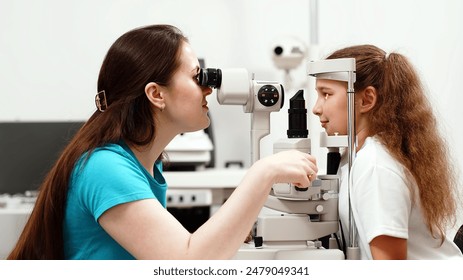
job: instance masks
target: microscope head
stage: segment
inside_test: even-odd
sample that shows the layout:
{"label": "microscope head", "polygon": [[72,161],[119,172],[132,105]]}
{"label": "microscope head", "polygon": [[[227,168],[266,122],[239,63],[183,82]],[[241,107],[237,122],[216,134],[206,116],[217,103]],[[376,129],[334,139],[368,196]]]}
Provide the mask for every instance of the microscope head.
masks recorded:
{"label": "microscope head", "polygon": [[198,81],[199,85],[212,87],[217,89],[217,99],[219,104],[224,105],[242,105],[245,113],[252,113],[251,122],[251,162],[254,163],[260,158],[260,140],[270,133],[270,113],[280,111],[284,104],[284,90],[283,85],[277,82],[263,81],[257,81],[253,78],[249,79],[247,70],[242,68],[232,69],[222,69],[202,68],[198,76]]}
{"label": "microscope head", "polygon": [[279,82],[259,81],[249,78],[247,70],[242,68],[221,69],[209,68],[201,68],[198,77],[198,83],[202,86],[206,86],[217,89],[217,99],[219,104],[224,105],[243,105],[245,113],[264,112],[274,112],[278,111],[283,107],[284,97],[284,88]]}

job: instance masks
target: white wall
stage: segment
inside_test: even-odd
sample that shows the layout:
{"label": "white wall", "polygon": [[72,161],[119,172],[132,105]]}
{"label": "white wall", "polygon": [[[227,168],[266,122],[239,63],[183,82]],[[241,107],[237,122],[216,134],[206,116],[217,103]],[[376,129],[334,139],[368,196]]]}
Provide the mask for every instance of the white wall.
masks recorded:
{"label": "white wall", "polygon": [[[283,73],[272,65],[270,50],[273,42],[282,36],[295,35],[309,45],[309,0],[198,0],[194,1],[176,0],[138,1],[92,0],[69,1],[51,0],[34,1],[20,0],[0,0],[0,120],[84,120],[94,111],[94,98],[98,71],[106,51],[114,40],[123,33],[138,26],[157,23],[175,24],[188,36],[198,56],[205,58],[207,67],[244,67],[256,74],[256,80],[283,80]],[[397,50],[409,56],[420,72],[429,90],[438,118],[447,138],[458,169],[463,170],[463,132],[460,126],[462,97],[463,93],[458,84],[463,71],[463,2],[456,0],[437,1],[391,0],[376,1],[362,0],[319,0],[319,47],[316,56],[324,56],[334,49],[351,44],[369,43],[378,45],[387,51]],[[241,160],[249,165],[249,115],[242,112],[241,106],[219,106],[213,96],[209,99],[217,146],[217,164],[221,167],[226,160]],[[269,154],[272,140],[285,136],[286,127],[272,127],[276,133],[264,141],[263,155]],[[292,72],[296,86],[306,83],[305,69],[302,65]],[[272,117],[272,122],[280,124],[283,113]],[[294,94],[297,88],[287,91],[288,96]],[[306,99],[313,100],[313,95],[306,93]]]}
{"label": "white wall", "polygon": [[[223,68],[245,67],[260,80],[274,80],[280,78],[279,73],[273,66],[270,55],[270,44],[278,36],[293,33],[306,39],[308,32],[308,2],[296,0],[284,1],[247,1],[243,0],[223,1],[208,0],[186,1],[182,0],[94,1],[89,0],[73,1],[47,0],[38,1],[16,0],[0,0],[0,120],[83,120],[88,118],[95,109],[94,100],[98,72],[105,53],[114,40],[125,32],[138,26],[159,23],[173,24],[182,29],[189,38],[198,56],[206,59],[206,66]],[[248,166],[250,157],[249,138],[249,115],[243,113],[241,106],[219,106],[214,96],[209,99],[217,147],[217,164],[222,166],[226,160],[241,160]],[[300,71],[300,76],[304,77],[304,72]]]}

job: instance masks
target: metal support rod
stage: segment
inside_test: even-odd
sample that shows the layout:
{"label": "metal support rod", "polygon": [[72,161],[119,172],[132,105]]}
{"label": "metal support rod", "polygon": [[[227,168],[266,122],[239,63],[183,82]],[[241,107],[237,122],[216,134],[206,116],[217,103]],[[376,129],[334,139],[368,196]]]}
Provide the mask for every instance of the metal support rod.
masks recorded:
{"label": "metal support rod", "polygon": [[251,130],[250,134],[251,138],[251,165],[258,161],[260,158],[260,142],[263,137],[269,135],[270,131],[270,112],[253,112],[251,116]]}
{"label": "metal support rod", "polygon": [[354,72],[350,71],[348,73],[348,86],[347,90],[348,106],[348,189],[349,211],[349,241],[348,246],[349,248],[346,253],[347,255],[347,259],[359,259],[360,256],[359,251],[357,239],[357,230],[353,214],[351,200],[351,189],[353,185],[351,170],[355,158],[357,145],[356,138],[355,113],[355,103],[354,78]]}

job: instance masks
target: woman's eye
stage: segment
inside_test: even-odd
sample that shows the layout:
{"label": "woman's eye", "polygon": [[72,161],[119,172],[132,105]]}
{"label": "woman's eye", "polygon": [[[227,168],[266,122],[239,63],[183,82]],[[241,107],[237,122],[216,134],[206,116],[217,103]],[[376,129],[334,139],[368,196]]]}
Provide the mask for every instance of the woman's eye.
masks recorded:
{"label": "woman's eye", "polygon": [[325,94],[324,98],[326,99],[324,100],[327,100],[329,95],[330,94]]}

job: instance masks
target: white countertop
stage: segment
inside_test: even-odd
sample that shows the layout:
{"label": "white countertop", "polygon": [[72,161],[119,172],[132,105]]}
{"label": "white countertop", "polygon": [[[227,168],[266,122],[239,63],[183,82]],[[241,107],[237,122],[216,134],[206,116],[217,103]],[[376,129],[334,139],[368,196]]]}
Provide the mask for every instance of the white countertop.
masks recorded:
{"label": "white countertop", "polygon": [[227,169],[208,169],[197,171],[176,171],[162,172],[167,183],[169,189],[180,188],[236,188],[246,173],[247,169],[240,169],[231,168]]}

